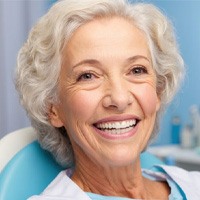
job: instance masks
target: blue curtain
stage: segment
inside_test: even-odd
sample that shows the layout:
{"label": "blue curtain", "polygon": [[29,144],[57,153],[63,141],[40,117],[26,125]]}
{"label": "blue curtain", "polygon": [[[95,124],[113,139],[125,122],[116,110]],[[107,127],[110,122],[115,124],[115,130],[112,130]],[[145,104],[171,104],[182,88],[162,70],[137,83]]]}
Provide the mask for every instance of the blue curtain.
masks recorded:
{"label": "blue curtain", "polygon": [[19,49],[25,41],[28,33],[33,24],[37,21],[40,16],[44,14],[52,2],[51,0],[29,1],[24,0],[20,1],[12,1],[2,0],[0,3],[0,138],[6,134],[17,129],[24,127],[29,126],[29,121],[26,116],[25,112],[21,106],[18,99],[18,95],[15,90],[14,83],[14,73],[16,65],[16,61],[17,53]]}

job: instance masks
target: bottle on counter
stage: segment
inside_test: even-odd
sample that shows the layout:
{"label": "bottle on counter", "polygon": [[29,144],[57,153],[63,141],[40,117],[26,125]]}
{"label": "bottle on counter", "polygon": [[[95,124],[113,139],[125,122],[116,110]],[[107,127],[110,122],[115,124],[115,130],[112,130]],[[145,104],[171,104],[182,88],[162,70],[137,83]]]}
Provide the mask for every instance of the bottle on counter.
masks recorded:
{"label": "bottle on counter", "polygon": [[171,125],[171,138],[172,144],[180,144],[180,140],[181,124],[181,120],[179,116],[175,116],[172,118]]}
{"label": "bottle on counter", "polygon": [[187,125],[182,129],[181,136],[181,147],[184,148],[193,148],[194,146],[194,135],[192,130],[193,130],[192,126],[191,125]]}
{"label": "bottle on counter", "polygon": [[199,147],[200,145],[200,116],[199,107],[196,105],[194,105],[190,107],[190,114],[191,116],[193,129],[192,130],[195,140],[195,146]]}

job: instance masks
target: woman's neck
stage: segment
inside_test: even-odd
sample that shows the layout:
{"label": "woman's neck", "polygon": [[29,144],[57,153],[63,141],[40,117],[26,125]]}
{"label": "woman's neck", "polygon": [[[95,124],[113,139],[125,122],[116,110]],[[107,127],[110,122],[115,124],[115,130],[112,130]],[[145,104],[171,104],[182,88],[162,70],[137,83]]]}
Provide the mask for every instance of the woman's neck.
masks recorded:
{"label": "woman's neck", "polygon": [[86,192],[90,192],[103,195],[110,196],[117,196],[133,198],[147,199],[149,191],[147,186],[150,182],[142,176],[139,157],[134,163],[128,166],[113,167],[99,166],[98,164],[88,160],[84,163],[77,161],[75,170],[72,179],[78,186]]}
{"label": "woman's neck", "polygon": [[140,162],[140,157],[136,158],[133,163],[125,166],[119,166],[108,164],[105,162],[99,162],[89,158],[81,149],[76,149],[75,153],[76,163],[75,170],[72,179],[82,190],[86,192],[90,192],[107,196],[113,196],[142,199],[161,199],[163,200],[168,198],[170,191],[168,184],[165,182],[160,182],[152,181],[143,177]]}

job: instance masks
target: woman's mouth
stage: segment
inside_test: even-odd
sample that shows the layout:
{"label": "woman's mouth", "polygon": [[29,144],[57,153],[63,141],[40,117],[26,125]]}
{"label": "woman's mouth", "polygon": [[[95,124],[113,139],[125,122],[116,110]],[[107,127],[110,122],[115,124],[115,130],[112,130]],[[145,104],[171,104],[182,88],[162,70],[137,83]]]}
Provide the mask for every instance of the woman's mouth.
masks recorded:
{"label": "woman's mouth", "polygon": [[109,122],[96,124],[95,126],[99,129],[103,131],[104,131],[108,132],[112,134],[119,134],[124,133],[128,131],[133,127],[136,125],[136,121],[135,119],[133,120],[120,121],[114,122]]}
{"label": "woman's mouth", "polygon": [[132,135],[131,133],[136,132],[132,130],[134,130],[139,121],[140,120],[134,119],[128,119],[130,120],[116,121],[106,122],[102,122],[94,124],[95,128],[99,130],[98,132],[103,136],[109,137],[110,136],[119,136],[117,137],[124,135],[124,136],[126,135],[127,136],[131,134]]}

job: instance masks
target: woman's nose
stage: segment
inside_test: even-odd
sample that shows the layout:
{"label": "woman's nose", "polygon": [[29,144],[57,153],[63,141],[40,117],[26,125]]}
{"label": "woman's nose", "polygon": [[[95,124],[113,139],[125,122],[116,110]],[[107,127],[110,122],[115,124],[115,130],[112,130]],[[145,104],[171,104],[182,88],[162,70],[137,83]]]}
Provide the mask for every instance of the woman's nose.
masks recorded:
{"label": "woman's nose", "polygon": [[108,92],[105,95],[103,99],[103,106],[107,108],[110,108],[115,109],[119,111],[124,111],[128,106],[132,104],[133,100],[133,95],[130,90],[130,86],[129,88],[128,85],[118,82],[116,83],[109,84],[108,88],[107,89]]}

